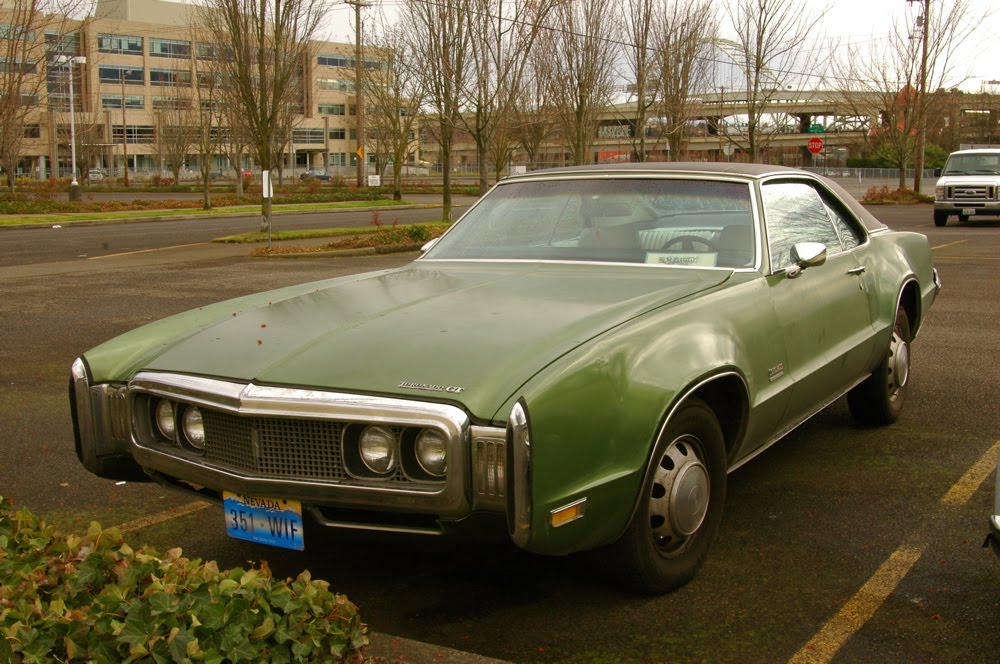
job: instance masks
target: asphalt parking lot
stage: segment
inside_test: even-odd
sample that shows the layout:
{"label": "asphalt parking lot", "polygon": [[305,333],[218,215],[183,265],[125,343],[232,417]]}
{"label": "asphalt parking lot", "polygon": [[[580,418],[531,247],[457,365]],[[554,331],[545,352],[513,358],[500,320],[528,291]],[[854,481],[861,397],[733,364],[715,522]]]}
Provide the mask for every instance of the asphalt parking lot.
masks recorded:
{"label": "asphalt parking lot", "polygon": [[[995,397],[1000,378],[1000,305],[997,270],[1000,265],[1000,222],[934,227],[929,206],[877,208],[874,212],[894,228],[928,234],[945,287],[913,348],[912,390],[901,421],[883,430],[856,427],[841,400],[768,452],[730,477],[727,509],[719,539],[700,575],[682,590],[663,597],[642,598],[622,593],[593,557],[536,558],[504,543],[361,535],[308,539],[304,554],[266,549],[225,538],[221,511],[145,483],[120,485],[88,475],[75,459],[65,391],[70,363],[79,353],[119,333],[169,314],[250,292],[337,275],[401,265],[414,255],[343,259],[255,260],[238,250],[208,252],[196,247],[0,268],[4,291],[0,304],[0,425],[3,435],[0,492],[68,530],[83,530],[91,519],[126,527],[129,539],[234,566],[266,559],[277,575],[294,575],[306,567],[356,602],[371,629],[461,651],[518,662],[1000,662],[1000,560],[981,547],[992,502],[992,473],[1000,447],[1000,408]],[[431,648],[428,661],[460,661],[460,656]],[[405,330],[385,343],[406,343]],[[39,229],[39,242],[52,241]]]}

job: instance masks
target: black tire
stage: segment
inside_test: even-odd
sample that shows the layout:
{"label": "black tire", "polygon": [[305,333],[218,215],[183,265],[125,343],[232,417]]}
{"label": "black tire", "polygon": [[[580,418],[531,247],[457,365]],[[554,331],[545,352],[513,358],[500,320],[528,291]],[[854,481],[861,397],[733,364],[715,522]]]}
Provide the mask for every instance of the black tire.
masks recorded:
{"label": "black tire", "polygon": [[969,219],[969,216],[960,214],[959,216],[958,214],[958,219],[960,223],[967,223]]}
{"label": "black tire", "polygon": [[848,402],[852,415],[862,424],[873,426],[883,426],[894,423],[898,418],[904,405],[910,366],[910,350],[911,334],[909,321],[906,312],[900,308],[897,312],[889,345],[882,360],[870,376],[848,393]]}
{"label": "black tire", "polygon": [[701,400],[689,399],[673,414],[654,448],[652,459],[656,460],[644,481],[637,508],[625,532],[612,548],[626,582],[632,589],[644,594],[660,594],[679,588],[692,579],[704,561],[721,522],[726,492],[726,457],[723,433],[714,412]]}
{"label": "black tire", "polygon": [[948,215],[946,212],[942,212],[934,211],[934,222],[935,226],[940,227],[946,226],[948,219]]}

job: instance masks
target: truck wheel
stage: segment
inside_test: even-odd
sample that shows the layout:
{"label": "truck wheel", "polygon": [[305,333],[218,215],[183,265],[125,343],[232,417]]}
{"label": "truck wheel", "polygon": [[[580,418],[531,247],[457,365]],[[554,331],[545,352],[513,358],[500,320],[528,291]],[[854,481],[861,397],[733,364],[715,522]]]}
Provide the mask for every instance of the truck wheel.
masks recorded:
{"label": "truck wheel", "polygon": [[714,412],[701,400],[691,398],[673,414],[658,440],[652,456],[653,464],[646,474],[635,513],[625,532],[612,549],[621,565],[620,571],[632,588],[643,594],[665,593],[680,587],[692,579],[702,564],[720,525],[726,493],[726,458],[723,434]]}
{"label": "truck wheel", "polygon": [[896,422],[901,412],[905,398],[910,366],[910,345],[911,337],[910,326],[907,315],[903,308],[897,311],[889,346],[882,360],[870,376],[848,393],[848,405],[853,416],[862,424],[873,426],[883,426]]}
{"label": "truck wheel", "polygon": [[940,227],[946,226],[948,218],[948,214],[946,212],[942,212],[934,211],[934,222],[935,226]]}

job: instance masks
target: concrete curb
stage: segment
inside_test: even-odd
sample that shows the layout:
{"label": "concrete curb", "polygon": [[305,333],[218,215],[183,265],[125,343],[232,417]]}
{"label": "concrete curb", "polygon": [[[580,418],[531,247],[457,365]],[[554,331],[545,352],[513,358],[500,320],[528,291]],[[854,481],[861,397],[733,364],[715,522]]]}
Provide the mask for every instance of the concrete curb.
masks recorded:
{"label": "concrete curb", "polygon": [[274,254],[250,257],[265,259],[295,259],[325,257],[350,257],[402,253],[419,251],[425,243],[412,243],[410,244],[381,247],[368,247],[310,252]]}
{"label": "concrete curb", "polygon": [[382,658],[391,662],[404,662],[410,664],[427,664],[443,662],[466,664],[509,664],[504,660],[499,660],[475,654],[386,634],[375,632],[369,633],[370,644],[365,650],[366,657]]}

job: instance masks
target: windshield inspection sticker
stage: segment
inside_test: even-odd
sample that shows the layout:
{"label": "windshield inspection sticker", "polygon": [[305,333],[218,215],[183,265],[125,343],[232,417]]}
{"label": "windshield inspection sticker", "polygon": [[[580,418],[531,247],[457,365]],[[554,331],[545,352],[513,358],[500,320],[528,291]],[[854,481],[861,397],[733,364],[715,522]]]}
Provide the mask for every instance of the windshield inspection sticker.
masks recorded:
{"label": "windshield inspection sticker", "polygon": [[646,259],[646,264],[659,264],[675,266],[702,267],[715,267],[717,262],[717,253],[713,252],[708,253],[694,252],[647,252]]}

